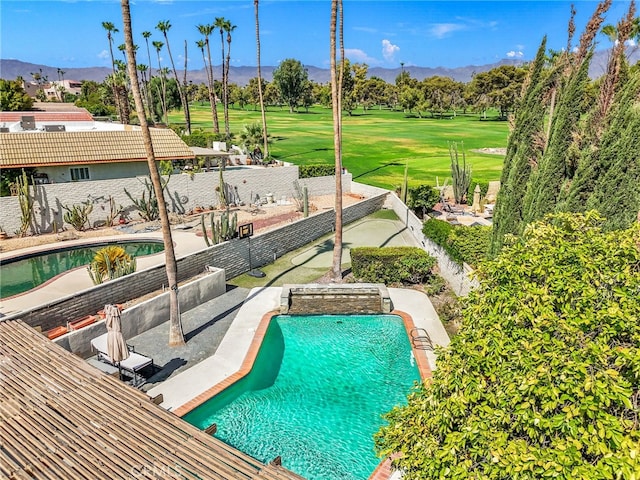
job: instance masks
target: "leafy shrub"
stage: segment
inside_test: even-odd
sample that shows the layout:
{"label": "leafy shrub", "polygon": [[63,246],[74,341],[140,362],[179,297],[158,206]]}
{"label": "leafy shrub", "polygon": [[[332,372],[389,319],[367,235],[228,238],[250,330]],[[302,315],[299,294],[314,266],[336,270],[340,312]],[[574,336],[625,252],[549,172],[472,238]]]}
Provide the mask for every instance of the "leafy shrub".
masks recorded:
{"label": "leafy shrub", "polygon": [[424,283],[432,274],[432,269],[435,264],[436,260],[420,248],[414,247],[358,247],[351,250],[351,261],[353,273],[355,277],[365,282],[392,284],[413,284]]}
{"label": "leafy shrub", "polygon": [[438,203],[440,199],[440,194],[438,190],[429,185],[420,185],[420,186],[408,189],[409,196],[407,205],[414,210],[420,209],[423,214],[427,211],[432,210],[436,203]]}
{"label": "leafy shrub", "polygon": [[452,225],[445,221],[434,219],[429,219],[423,223],[423,234],[437,244],[443,247],[446,245],[450,234],[453,229]]}
{"label": "leafy shrub", "polygon": [[327,176],[331,176],[335,174],[335,165],[319,164],[314,164],[310,165],[299,165],[299,174],[300,178],[307,178]]}
{"label": "leafy shrub", "polygon": [[596,212],[588,212],[584,215],[558,214],[528,226],[519,241],[505,247],[495,260],[483,263],[476,273],[480,284],[465,301],[462,328],[445,350],[441,350],[432,380],[419,386],[409,397],[407,406],[397,407],[385,416],[388,423],[375,436],[376,449],[381,456],[401,452],[392,465],[403,470],[406,478],[509,479],[517,478],[600,479],[632,479],[640,472],[638,404],[640,392],[640,224],[625,231],[603,232]]}
{"label": "leafy shrub", "polygon": [[448,241],[452,251],[456,252],[454,255],[473,267],[476,267],[482,261],[486,259],[488,255],[491,237],[491,227],[487,226],[454,226],[451,231]]}
{"label": "leafy shrub", "polygon": [[491,227],[485,226],[472,226],[452,225],[445,221],[434,219],[430,219],[423,223],[423,234],[430,239],[443,248],[452,261],[460,264],[465,262],[472,266],[477,266],[480,261],[487,259],[491,236]]}

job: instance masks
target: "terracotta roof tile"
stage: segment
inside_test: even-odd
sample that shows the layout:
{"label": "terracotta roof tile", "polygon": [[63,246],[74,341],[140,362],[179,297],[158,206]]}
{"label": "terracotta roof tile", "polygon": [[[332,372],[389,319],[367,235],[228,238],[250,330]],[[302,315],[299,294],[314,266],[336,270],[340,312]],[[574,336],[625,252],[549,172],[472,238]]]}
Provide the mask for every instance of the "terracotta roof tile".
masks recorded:
{"label": "terracotta roof tile", "polygon": [[[78,164],[145,161],[147,158],[140,130],[127,131],[50,132],[38,132],[0,133],[0,167],[11,168]],[[181,159],[192,159],[195,155],[189,148],[171,129],[151,129],[151,134],[156,160]]]}

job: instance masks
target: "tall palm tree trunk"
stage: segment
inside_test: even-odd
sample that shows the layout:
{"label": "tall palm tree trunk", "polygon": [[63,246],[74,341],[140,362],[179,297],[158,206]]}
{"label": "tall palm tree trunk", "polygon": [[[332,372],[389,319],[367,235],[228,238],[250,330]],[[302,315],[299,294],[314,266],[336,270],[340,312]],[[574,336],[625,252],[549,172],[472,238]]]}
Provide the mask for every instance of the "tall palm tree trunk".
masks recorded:
{"label": "tall palm tree trunk", "polygon": [[206,39],[207,53],[209,66],[208,70],[209,84],[209,97],[213,120],[214,132],[219,134],[220,129],[218,117],[216,97],[215,93],[214,84],[213,67],[211,58],[210,47],[209,43],[208,38]]}
{"label": "tall palm tree trunk", "polygon": [[259,31],[259,0],[254,0],[255,15],[256,33],[257,61],[258,90],[259,96],[259,100],[261,112],[262,126],[263,145],[264,159],[269,158],[267,125],[265,108],[264,105],[264,99],[262,87],[261,66],[260,36]]}
{"label": "tall palm tree trunk", "polygon": [[185,343],[179,311],[177,273],[177,266],[164,194],[158,169],[148,124],[144,111],[141,95],[136,73],[136,64],[129,4],[129,0],[121,0],[121,6],[123,19],[125,40],[128,60],[128,69],[138,117],[140,122],[151,179],[157,199],[162,228],[167,278],[169,287],[170,309],[170,319],[169,346],[179,346]]}
{"label": "tall palm tree trunk", "polygon": [[[182,104],[183,110],[185,117],[185,133],[190,136],[190,121],[187,101],[184,90],[181,85],[177,72],[170,48],[167,31],[170,26],[167,22],[161,22],[157,28],[162,32],[164,36],[168,54],[169,56],[177,87],[179,96]],[[165,23],[165,28],[160,28],[160,24]]]}
{"label": "tall palm tree trunk", "polygon": [[[341,180],[342,168],[342,153],[341,149],[342,145],[341,136],[342,131],[341,118],[341,103],[340,99],[342,74],[337,79],[336,62],[336,38],[337,16],[338,10],[340,10],[341,54],[343,54],[342,43],[342,0],[332,0],[330,34],[330,45],[331,53],[330,58],[333,125],[334,137],[336,190],[335,195],[335,234],[331,278],[333,282],[342,282],[342,276],[342,184]],[[345,61],[341,61],[341,70]]]}

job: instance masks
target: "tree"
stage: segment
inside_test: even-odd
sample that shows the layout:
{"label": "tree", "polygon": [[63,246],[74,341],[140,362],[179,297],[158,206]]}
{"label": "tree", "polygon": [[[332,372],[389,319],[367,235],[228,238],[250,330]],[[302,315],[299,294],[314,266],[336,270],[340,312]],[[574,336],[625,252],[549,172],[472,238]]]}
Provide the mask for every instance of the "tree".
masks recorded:
{"label": "tree", "polygon": [[269,158],[268,141],[267,125],[263,91],[263,83],[261,73],[261,57],[260,44],[259,21],[259,0],[254,0],[255,21],[256,31],[256,44],[257,66],[257,70],[259,101],[261,113],[263,140],[263,153],[265,158]]}
{"label": "tree", "polygon": [[[157,54],[158,64],[158,72],[160,76],[160,80],[158,90],[160,102],[162,108],[158,117],[162,118],[165,125],[168,125],[167,91],[167,70],[162,68],[160,53],[165,43],[157,40],[152,42]],[[150,85],[150,89],[153,90],[153,85]],[[155,107],[154,112],[158,111]]]}
{"label": "tree", "polygon": [[293,113],[300,101],[304,91],[305,83],[308,79],[308,74],[302,65],[300,61],[293,59],[284,59],[273,72],[273,82],[279,89],[281,98],[289,108],[289,112]]}
{"label": "tree", "polygon": [[153,94],[149,86],[150,82],[153,77],[153,75],[151,59],[149,43],[149,39],[152,34],[150,31],[143,31],[142,35],[145,40],[147,52],[148,60],[148,66],[149,76],[147,80],[145,77],[144,87],[146,92],[147,108],[152,121],[156,121],[153,117],[152,109],[153,101]]}
{"label": "tree", "polygon": [[228,113],[229,103],[229,81],[230,59],[230,55],[231,41],[232,39],[231,34],[237,27],[233,25],[228,21],[227,21],[224,28],[227,35],[227,50],[226,61],[224,67],[225,71],[223,87],[225,90],[224,114],[225,122],[225,130],[226,138],[229,139],[231,135],[230,134],[229,111]]}
{"label": "tree", "polygon": [[[342,185],[341,181],[342,169],[342,108],[341,104],[344,61],[343,30],[343,11],[342,0],[332,0],[331,9],[330,38],[330,58],[331,80],[332,111],[334,138],[335,172],[336,189],[335,194],[335,231],[331,275],[331,280],[336,283],[342,282]],[[338,27],[340,32],[340,72],[337,71],[336,58],[336,31]],[[340,16],[338,25],[338,10]]]}
{"label": "tree", "polygon": [[180,84],[177,71],[175,66],[170,48],[167,32],[171,29],[171,24],[169,20],[158,22],[156,29],[160,31],[163,34],[173,71],[175,80],[176,80],[185,118],[185,133],[189,136],[191,129],[191,124],[189,107],[187,99],[183,88]]}
{"label": "tree", "polygon": [[204,37],[204,42],[207,52],[207,58],[204,57],[204,49],[198,45],[202,50],[203,59],[207,75],[207,85],[209,93],[209,99],[212,116],[214,132],[219,133],[220,131],[217,110],[217,106],[214,89],[213,67],[211,57],[209,37],[214,30],[215,26],[211,24],[203,24],[197,26],[198,30]]}
{"label": "tree", "polygon": [[25,91],[23,87],[23,81],[19,76],[15,81],[0,79],[0,111],[23,111],[30,110],[33,105],[33,100]]}
{"label": "tree", "polygon": [[221,94],[223,105],[223,111],[227,116],[225,116],[225,132],[228,131],[228,109],[227,89],[226,85],[227,85],[225,62],[225,53],[224,34],[230,23],[228,20],[223,17],[215,17],[214,27],[219,28],[221,43],[221,69],[222,73],[221,78],[222,78],[221,83],[222,85]]}
{"label": "tree", "polygon": [[177,275],[177,265],[165,199],[160,175],[158,169],[149,128],[146,117],[136,73],[136,63],[129,4],[129,0],[121,0],[121,5],[124,28],[125,40],[127,51],[129,75],[131,79],[131,85],[139,121],[142,129],[143,138],[151,179],[158,203],[158,207],[162,228],[167,278],[169,287],[170,309],[170,319],[169,346],[180,346],[185,344],[179,312]]}
{"label": "tree", "polygon": [[502,247],[505,235],[510,234],[519,234],[521,229],[523,210],[522,200],[527,188],[533,165],[537,164],[543,152],[544,143],[544,120],[546,111],[543,99],[545,92],[545,63],[546,37],[544,37],[540,45],[535,59],[528,73],[521,102],[521,107],[516,111],[513,127],[509,135],[506,153],[501,176],[501,185],[496,202],[492,232],[491,246],[490,251],[491,255],[497,255]]}
{"label": "tree", "polygon": [[113,92],[115,103],[118,110],[120,121],[124,124],[128,123],[128,119],[125,120],[125,116],[122,107],[122,100],[117,88],[117,83],[115,79],[116,75],[115,59],[113,52],[113,33],[117,33],[119,31],[112,22],[104,21],[101,26],[106,30],[109,47],[112,69],[112,78],[111,85]]}
{"label": "tree", "polygon": [[509,113],[515,109],[517,101],[519,98],[525,76],[525,69],[509,65],[503,65],[485,72],[480,73],[474,76],[469,87],[476,102],[480,102],[483,98],[488,100],[491,105],[499,109],[501,118],[506,119]]}
{"label": "tree", "polygon": [[440,352],[432,381],[419,386],[409,397],[407,406],[397,407],[385,417],[390,423],[379,431],[375,440],[379,455],[403,452],[392,463],[404,471],[404,478],[508,479],[519,478],[597,479],[632,478],[640,473],[638,406],[640,395],[640,324],[635,320],[640,310],[640,225],[625,231],[603,233],[596,212],[583,215],[557,214],[529,226],[519,241],[505,248],[497,259],[477,267],[478,288],[469,295],[464,308],[462,327],[447,349]]}

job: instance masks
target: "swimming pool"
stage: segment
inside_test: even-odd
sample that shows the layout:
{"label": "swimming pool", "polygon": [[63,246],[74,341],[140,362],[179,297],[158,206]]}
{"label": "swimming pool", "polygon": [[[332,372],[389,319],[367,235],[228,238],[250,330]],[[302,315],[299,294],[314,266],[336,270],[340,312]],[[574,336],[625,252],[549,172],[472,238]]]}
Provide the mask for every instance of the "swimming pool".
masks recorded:
{"label": "swimming pool", "polygon": [[300,316],[279,315],[272,318],[250,374],[185,415],[183,419],[200,428],[217,423],[216,437],[263,462],[268,462],[280,455],[285,467],[311,480],[367,479],[380,462],[373,450],[373,435],[383,423],[381,415],[396,405],[405,403],[407,394],[420,377],[414,361],[403,320],[396,315]]}
{"label": "swimming pool", "polygon": [[6,260],[0,262],[1,273],[0,278],[0,298],[5,298],[28,291],[67,271],[90,264],[97,250],[108,245],[121,245],[129,255],[137,257],[161,252],[164,248],[162,241],[121,241],[115,242],[105,242],[88,245],[68,246]]}

